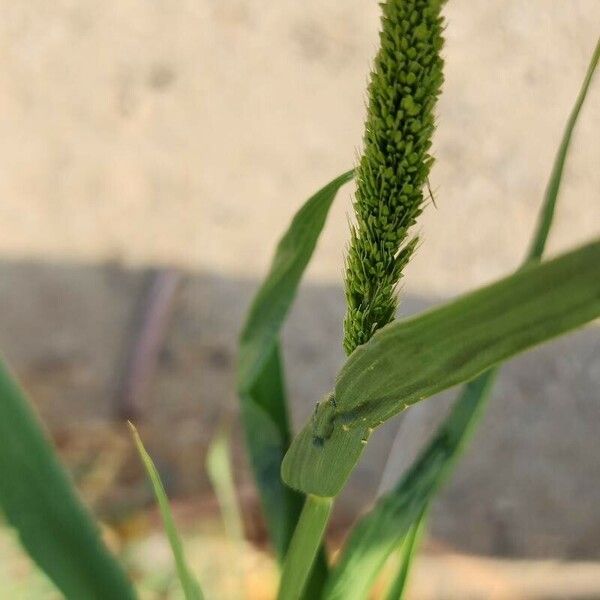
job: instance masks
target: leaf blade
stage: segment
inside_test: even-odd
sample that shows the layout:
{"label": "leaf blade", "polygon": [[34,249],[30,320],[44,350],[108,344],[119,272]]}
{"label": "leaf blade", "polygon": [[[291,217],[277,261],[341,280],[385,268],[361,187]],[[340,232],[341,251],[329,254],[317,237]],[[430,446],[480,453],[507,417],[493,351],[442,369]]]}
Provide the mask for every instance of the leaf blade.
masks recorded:
{"label": "leaf blade", "polygon": [[331,205],[339,189],[353,178],[353,170],[349,170],[333,180],[308,199],[294,217],[288,229],[278,244],[269,272],[254,299],[241,334],[238,368],[238,390],[243,392],[251,389],[256,381],[263,366],[267,361],[273,346],[277,343],[279,332],[293,301],[301,278],[314,250]]}
{"label": "leaf blade", "polygon": [[[237,385],[247,446],[270,537],[280,560],[284,558],[303,504],[302,496],[284,485],[280,478],[281,462],[291,439],[279,345],[279,333],[293,301],[302,276],[315,248],[330,207],[340,187],[352,179],[353,171],[348,171],[333,180],[308,199],[298,212],[278,245],[269,273],[254,299],[241,334],[238,364]],[[322,573],[324,566],[321,560],[318,565]]]}
{"label": "leaf blade", "polygon": [[[457,384],[472,379],[487,369],[526,349],[591,321],[600,314],[600,241],[595,241],[546,263],[531,266],[499,281],[416,317],[390,324],[374,335],[370,342],[358,348],[350,357],[338,376],[333,401],[322,403],[316,410],[312,420],[294,441],[283,462],[282,475],[287,484],[306,493],[332,497],[340,491],[359,456],[371,430],[409,405]],[[314,443],[325,438],[324,444]]]}
{"label": "leaf blade", "polygon": [[[354,411],[352,418],[367,411],[369,423],[373,426],[399,412],[398,397],[408,404],[469,379],[490,367],[542,341],[555,337],[596,317],[599,309],[600,239],[551,261],[524,269],[496,283],[477,290],[443,306],[385,328],[374,336],[373,343],[366,344],[355,352],[341,370],[334,390],[339,411]],[[424,366],[409,378],[400,378],[399,372],[408,375],[416,360],[435,359],[438,354],[445,358]],[[372,365],[380,365],[381,374],[372,375]],[[413,357],[410,365],[405,361],[409,356]]]}
{"label": "leaf blade", "polygon": [[100,533],[91,516],[77,495],[69,478],[59,461],[25,395],[0,359],[0,506],[9,524],[15,528],[23,546],[30,556],[67,598],[87,598],[94,599],[113,598],[134,599],[136,596],[121,567],[102,542]]}
{"label": "leaf blade", "polygon": [[404,597],[409,574],[424,527],[426,519],[426,508],[417,519],[410,527],[402,545],[400,563],[398,572],[390,587],[387,596],[387,600],[402,600]]}
{"label": "leaf blade", "polygon": [[539,217],[536,229],[526,261],[540,260],[544,251],[552,223],[565,165],[574,130],[600,58],[600,38],[599,38],[593,53],[580,90],[568,120],[555,158],[550,176],[545,192],[544,202]]}
{"label": "leaf blade", "polygon": [[135,426],[130,421],[128,424],[135,444],[148,476],[151,482],[174,558],[177,572],[186,600],[203,600],[203,595],[199,584],[192,574],[187,564],[183,548],[172,514],[168,498],[157,469],[152,459],[146,450]]}

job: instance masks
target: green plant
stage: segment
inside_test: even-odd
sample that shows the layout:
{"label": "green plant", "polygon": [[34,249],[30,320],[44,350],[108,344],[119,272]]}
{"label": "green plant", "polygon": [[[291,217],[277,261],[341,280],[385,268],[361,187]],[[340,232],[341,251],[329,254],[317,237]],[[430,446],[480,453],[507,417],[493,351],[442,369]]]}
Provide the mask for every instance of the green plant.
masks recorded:
{"label": "green plant", "polygon": [[[535,345],[588,323],[600,315],[600,240],[548,261],[540,262],[551,225],[572,133],[600,56],[600,42],[596,48],[557,155],[531,247],[523,267],[514,274],[414,318],[392,322],[397,304],[395,288],[416,244],[410,229],[423,208],[425,187],[432,159],[429,153],[434,125],[434,108],[442,80],[442,0],[387,0],[383,5],[381,44],[371,79],[363,155],[355,171],[344,172],[309,199],[299,211],[279,244],[268,276],[255,297],[241,335],[237,383],[246,440],[271,542],[283,568],[279,596],[283,598],[365,599],[388,556],[401,551],[400,568],[388,592],[389,600],[401,598],[430,502],[449,473],[486,403],[500,362]],[[115,557],[107,550],[90,515],[82,505],[24,395],[7,369],[0,363],[0,507],[31,557],[68,599],[134,599],[135,592]],[[357,174],[356,213],[346,265],[347,312],[343,345],[350,355],[329,392],[317,405],[310,421],[295,438],[289,424],[279,335],[338,190]],[[322,541],[333,505],[375,428],[396,414],[439,391],[467,382],[439,430],[404,476],[354,527],[337,563],[330,568]],[[177,570],[186,599],[198,599],[203,595],[187,564],[163,486],[151,460],[134,429],[134,439],[153,486],[176,561]],[[232,537],[240,539],[241,524],[235,503],[227,446],[221,437],[212,448],[208,465]]]}
{"label": "green plant", "polygon": [[185,557],[182,544],[172,515],[168,498],[158,472],[150,456],[147,452],[134,425],[129,423],[130,429],[139,454],[152,485],[160,510],[174,558],[178,577],[181,583],[186,600],[203,600],[204,597],[199,584],[195,579],[190,570]]}
{"label": "green plant", "polygon": [[[409,201],[397,202],[407,181],[392,168],[407,157],[399,157],[398,146],[407,127],[401,97],[391,88],[401,79],[381,76],[402,69],[403,52],[394,53],[393,44],[401,46],[404,31],[413,42],[414,29],[396,21],[410,5],[409,23],[415,29],[429,17],[430,48],[439,51],[441,22],[435,19],[441,2],[404,3],[389,1],[383,4],[382,47],[376,60],[370,94],[364,155],[359,164],[356,201],[357,225],[352,229],[346,279],[347,308],[344,347],[353,353],[337,377],[334,389],[317,404],[312,418],[293,441],[282,463],[282,479],[292,488],[307,495],[284,565],[280,598],[300,598],[307,584],[325,598],[364,598],[385,560],[402,542],[407,532],[417,530],[430,502],[459,453],[485,404],[500,361],[561,333],[596,318],[600,310],[598,295],[599,263],[598,242],[537,267],[549,232],[572,132],[600,55],[597,46],[559,150],[524,270],[500,282],[426,314],[379,329],[392,319],[397,300],[392,292],[415,242],[405,244],[410,226],[422,208],[421,192],[432,159],[428,156],[430,130],[424,126],[420,162],[412,173],[419,186]],[[397,413],[439,391],[471,379],[441,428],[404,478],[354,529],[339,561],[327,578],[310,576],[311,556],[317,552],[331,506],[357,461],[374,428]],[[299,211],[276,253],[272,267],[249,312],[240,346],[240,381],[249,381],[247,373],[282,382],[278,334],[325,217],[313,205],[320,200],[325,214],[348,173],[327,185]],[[434,67],[442,62],[435,54],[428,60],[433,69],[422,74],[430,95],[423,119],[429,120],[441,78]],[[402,594],[416,538],[409,534],[404,565],[390,593]],[[271,396],[255,404],[269,405],[270,423],[278,423],[283,396]],[[253,463],[258,486],[264,498],[263,477],[267,471],[257,452]],[[244,421],[251,445],[261,445],[251,420]],[[280,515],[265,506],[269,520],[292,517],[280,506]],[[589,284],[587,299],[580,304],[575,295]],[[240,386],[242,407],[249,402],[248,387]],[[302,249],[299,231],[314,231]],[[575,272],[589,283],[567,281]],[[276,351],[276,366],[265,359]],[[587,312],[577,318],[576,304]],[[416,37],[422,42],[428,39],[421,30]],[[394,99],[382,110],[382,99]],[[295,247],[288,248],[286,242],[296,239]],[[562,304],[569,296],[575,304]]]}

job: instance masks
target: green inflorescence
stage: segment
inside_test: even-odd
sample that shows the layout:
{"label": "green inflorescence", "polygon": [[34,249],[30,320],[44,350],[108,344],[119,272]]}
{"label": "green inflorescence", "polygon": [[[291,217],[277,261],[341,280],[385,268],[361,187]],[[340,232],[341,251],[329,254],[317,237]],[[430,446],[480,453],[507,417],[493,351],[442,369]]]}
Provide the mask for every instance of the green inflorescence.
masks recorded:
{"label": "green inflorescence", "polygon": [[344,323],[344,349],[349,354],[359,345],[367,342],[375,331],[393,319],[397,305],[396,286],[402,275],[402,271],[415,249],[417,238],[408,239],[409,230],[423,209],[425,186],[433,160],[429,152],[434,125],[434,110],[443,80],[441,50],[443,45],[441,7],[445,0],[389,0],[383,3],[382,29],[380,36],[380,49],[375,60],[368,91],[368,106],[364,139],[364,150],[356,171],[357,188],[354,204],[356,223],[351,229],[351,240],[346,262],[346,295],[348,307]]}

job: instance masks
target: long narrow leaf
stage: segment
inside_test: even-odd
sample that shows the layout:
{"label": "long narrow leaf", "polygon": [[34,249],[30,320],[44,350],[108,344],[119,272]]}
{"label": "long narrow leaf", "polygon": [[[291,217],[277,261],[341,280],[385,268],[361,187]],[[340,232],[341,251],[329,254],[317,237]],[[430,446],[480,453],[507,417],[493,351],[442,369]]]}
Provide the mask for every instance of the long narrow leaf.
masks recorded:
{"label": "long narrow leaf", "polygon": [[293,301],[302,276],[315,248],[329,210],[338,190],[352,179],[354,171],[348,171],[330,182],[310,198],[306,202],[294,217],[287,231],[278,244],[271,267],[252,304],[241,335],[238,371],[238,390],[249,391],[254,386],[278,339],[279,332]]}
{"label": "long narrow leaf", "polygon": [[[442,424],[437,434],[423,451],[422,456],[433,455],[440,439],[444,439],[443,432],[447,430],[457,431],[455,451],[447,454],[445,461],[440,463],[438,471],[438,484],[432,486],[428,496],[421,496],[420,503],[424,506],[428,505],[442,482],[448,475],[456,461],[458,450],[466,444],[471,433],[481,418],[495,378],[497,368],[489,370],[464,387],[455,403],[454,409]],[[556,204],[573,131],[600,57],[600,40],[592,56],[586,75],[565,129],[554,163],[530,249],[523,264],[539,261],[544,250],[554,217]],[[356,582],[345,583],[347,578],[353,579],[351,554],[356,553],[360,555],[367,554],[372,557],[379,552],[379,564],[383,565],[391,547],[371,546],[372,536],[362,537],[353,533],[351,541],[345,549],[344,556],[339,567],[332,576],[332,589],[342,590],[348,585],[355,589]],[[388,599],[400,598],[405,585],[405,581],[410,563],[403,561],[400,572],[391,589]],[[387,494],[377,504],[368,517],[374,525],[380,518],[382,526],[387,525],[385,514],[388,509],[389,503]],[[388,495],[404,496],[405,491],[403,485],[410,485],[412,478],[406,477]],[[373,581],[379,571],[377,565],[370,573],[366,568],[359,571],[362,580]],[[422,513],[411,527],[411,531],[423,528],[427,510]],[[396,529],[398,536],[397,540],[401,540],[404,534],[402,527]],[[416,543],[414,539],[410,549],[414,552]],[[419,476],[426,476],[427,472],[422,472]],[[376,565],[377,561],[372,560],[371,564]],[[343,567],[350,565],[350,569]]]}
{"label": "long narrow leaf", "polygon": [[397,575],[391,585],[387,595],[387,600],[402,600],[405,594],[408,577],[422,533],[425,521],[425,511],[419,517],[416,522],[412,524],[404,540],[401,550],[401,556],[399,568]]}
{"label": "long narrow leaf", "polygon": [[540,260],[545,247],[552,223],[556,203],[560,189],[564,168],[574,129],[587,94],[596,68],[600,59],[600,37],[595,48],[582,85],[575,103],[566,125],[547,186],[543,205],[533,240],[526,260]]}
{"label": "long narrow leaf", "polygon": [[335,496],[341,489],[359,457],[372,429],[412,404],[450,387],[472,379],[487,369],[529,348],[583,325],[600,315],[600,241],[596,241],[546,263],[531,266],[497,282],[416,317],[390,324],[376,333],[370,341],[357,349],[350,357],[338,376],[334,394],[318,406],[312,419],[295,439],[283,462],[282,475],[288,485],[314,495]]}
{"label": "long narrow leaf", "polygon": [[283,385],[279,352],[279,344],[276,344],[271,357],[267,363],[251,393],[240,393],[242,422],[245,432],[246,442],[257,487],[261,498],[262,508],[270,537],[279,560],[282,561],[293,533],[294,526],[302,507],[302,496],[285,487],[278,476],[283,455],[289,444],[290,436]]}
{"label": "long narrow leaf", "polygon": [[78,497],[69,478],[59,462],[52,446],[44,433],[23,392],[0,359],[0,507],[10,525],[16,529],[22,544],[30,556],[68,599],[103,600],[113,598],[134,599],[135,594],[118,562],[108,551],[92,518]]}
{"label": "long narrow leaf", "polygon": [[279,243],[270,271],[254,300],[241,335],[237,385],[241,403],[242,418],[252,466],[259,491],[270,536],[281,561],[285,555],[302,506],[302,496],[284,486],[280,479],[281,462],[290,442],[290,433],[279,348],[279,333],[293,301],[303,273],[311,257],[333,200],[340,187],[352,179],[353,172],[349,171],[332,181],[308,200],[295,216],[288,230]]}
{"label": "long narrow leaf", "polygon": [[177,572],[186,600],[203,600],[203,595],[200,586],[192,574],[186,562],[182,544],[172,515],[168,498],[158,472],[150,456],[147,452],[135,427],[129,423],[133,438],[153,488],[156,499],[158,503],[164,525],[174,557]]}

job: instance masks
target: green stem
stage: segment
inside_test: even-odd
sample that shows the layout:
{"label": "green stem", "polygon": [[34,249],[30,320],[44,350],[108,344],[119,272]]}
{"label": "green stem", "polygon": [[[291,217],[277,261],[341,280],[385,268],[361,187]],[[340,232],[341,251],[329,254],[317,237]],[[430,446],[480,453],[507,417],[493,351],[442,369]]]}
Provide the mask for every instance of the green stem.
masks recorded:
{"label": "green stem", "polygon": [[278,596],[278,600],[296,600],[300,599],[309,576],[318,551],[320,547],[333,505],[333,498],[308,495],[291,541],[284,563]]}

